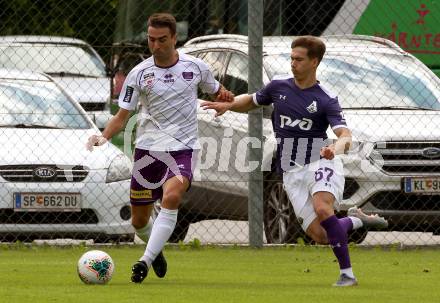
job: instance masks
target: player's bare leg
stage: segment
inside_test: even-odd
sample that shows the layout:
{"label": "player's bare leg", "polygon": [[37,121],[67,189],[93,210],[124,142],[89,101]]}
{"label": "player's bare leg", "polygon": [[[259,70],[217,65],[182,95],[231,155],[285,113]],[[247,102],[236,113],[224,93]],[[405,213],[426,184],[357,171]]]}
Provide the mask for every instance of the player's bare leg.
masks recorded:
{"label": "player's bare leg", "polygon": [[[153,204],[149,204],[145,205],[131,205],[132,224],[139,238],[146,242],[148,241],[148,237],[150,234],[152,230],[148,231],[148,229],[152,229],[147,225],[151,224],[149,221],[153,207]],[[146,263],[139,260],[132,268],[132,275],[131,280],[136,283],[140,283],[144,280],[148,273],[148,267]]]}
{"label": "player's bare leg", "polygon": [[131,222],[136,234],[139,238],[145,242],[147,242],[149,237],[151,233],[152,225],[150,218],[153,208],[153,204],[149,204],[145,205],[131,205]]}

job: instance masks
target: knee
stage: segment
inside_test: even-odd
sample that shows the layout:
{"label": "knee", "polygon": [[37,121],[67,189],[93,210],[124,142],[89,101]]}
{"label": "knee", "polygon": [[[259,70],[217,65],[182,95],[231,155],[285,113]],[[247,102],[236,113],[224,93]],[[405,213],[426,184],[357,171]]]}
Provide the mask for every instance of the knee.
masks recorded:
{"label": "knee", "polygon": [[323,204],[319,204],[315,206],[315,212],[320,221],[322,221],[326,219],[334,214],[332,209],[330,209],[327,205]]}
{"label": "knee", "polygon": [[162,200],[162,204],[175,206],[177,207],[180,203],[182,196],[179,192],[175,191],[171,191],[163,195]]}
{"label": "knee", "polygon": [[134,228],[136,229],[140,229],[146,226],[148,223],[149,218],[147,217],[142,217],[134,215],[133,215],[131,219],[131,223]]}

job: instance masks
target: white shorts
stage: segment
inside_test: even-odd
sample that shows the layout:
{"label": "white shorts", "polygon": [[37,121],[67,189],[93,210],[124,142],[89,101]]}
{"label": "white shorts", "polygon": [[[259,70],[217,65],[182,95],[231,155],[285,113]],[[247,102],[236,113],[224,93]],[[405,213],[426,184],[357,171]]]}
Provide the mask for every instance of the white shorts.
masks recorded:
{"label": "white shorts", "polygon": [[335,198],[335,206],[337,206],[342,199],[345,181],[342,162],[338,157],[331,160],[323,159],[293,170],[288,172],[284,172],[283,177],[283,185],[288,197],[292,204],[296,216],[304,231],[306,231],[309,226],[317,216],[314,210],[312,198],[313,194],[320,191],[328,192],[332,193]]}

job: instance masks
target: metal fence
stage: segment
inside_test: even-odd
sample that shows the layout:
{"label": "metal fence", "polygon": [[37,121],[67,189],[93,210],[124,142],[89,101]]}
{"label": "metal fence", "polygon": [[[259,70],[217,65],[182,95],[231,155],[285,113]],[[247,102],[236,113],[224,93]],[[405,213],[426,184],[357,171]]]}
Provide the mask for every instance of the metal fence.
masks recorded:
{"label": "metal fence", "polygon": [[[349,236],[353,242],[371,245],[400,242],[406,245],[435,245],[440,243],[440,104],[440,32],[440,5],[434,1],[402,0],[388,1],[366,0],[310,1],[178,0],[72,1],[1,1],[0,32],[0,236],[2,241],[67,238],[92,239],[96,241],[132,241],[134,236],[130,221],[129,195],[133,136],[136,120],[131,119],[125,131],[114,138],[111,144],[91,152],[85,149],[86,138],[102,129],[117,109],[117,98],[126,75],[138,63],[149,56],[146,40],[146,23],[148,16],[155,12],[172,12],[177,18],[178,48],[205,61],[222,84],[237,95],[254,92],[278,75],[290,74],[290,45],[295,35],[320,35],[328,49],[318,71],[319,82],[337,95],[354,138],[352,150],[341,158],[344,164],[345,189],[337,210],[341,216],[354,204],[369,213],[379,213],[390,221],[387,231],[357,231]],[[202,147],[193,183],[182,204],[172,242],[198,239],[203,243],[249,243],[256,246],[266,243],[294,243],[299,238],[310,241],[302,232],[283,188],[282,179],[273,168],[274,142],[270,106],[247,114],[229,112],[216,119],[211,111],[198,111],[199,134]],[[290,128],[305,122],[296,116],[283,121]],[[97,126],[90,124],[87,114]]]}

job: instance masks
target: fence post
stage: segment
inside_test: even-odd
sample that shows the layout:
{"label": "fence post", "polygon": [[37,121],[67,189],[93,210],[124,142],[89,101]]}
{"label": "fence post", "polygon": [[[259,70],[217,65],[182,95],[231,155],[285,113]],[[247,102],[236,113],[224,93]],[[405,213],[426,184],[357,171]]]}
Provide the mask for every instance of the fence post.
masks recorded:
{"label": "fence post", "polygon": [[[248,118],[248,132],[250,138],[257,138],[262,145],[258,148],[254,148],[248,144],[248,149],[249,161],[258,161],[260,164],[258,168],[250,173],[249,178],[248,221],[249,219],[249,244],[253,247],[262,247],[263,243],[263,173],[261,170],[261,165],[263,156],[262,124],[263,112],[261,107],[250,112]],[[262,87],[262,47],[263,25],[263,0],[248,0],[248,35],[249,73],[248,92],[253,93]]]}

